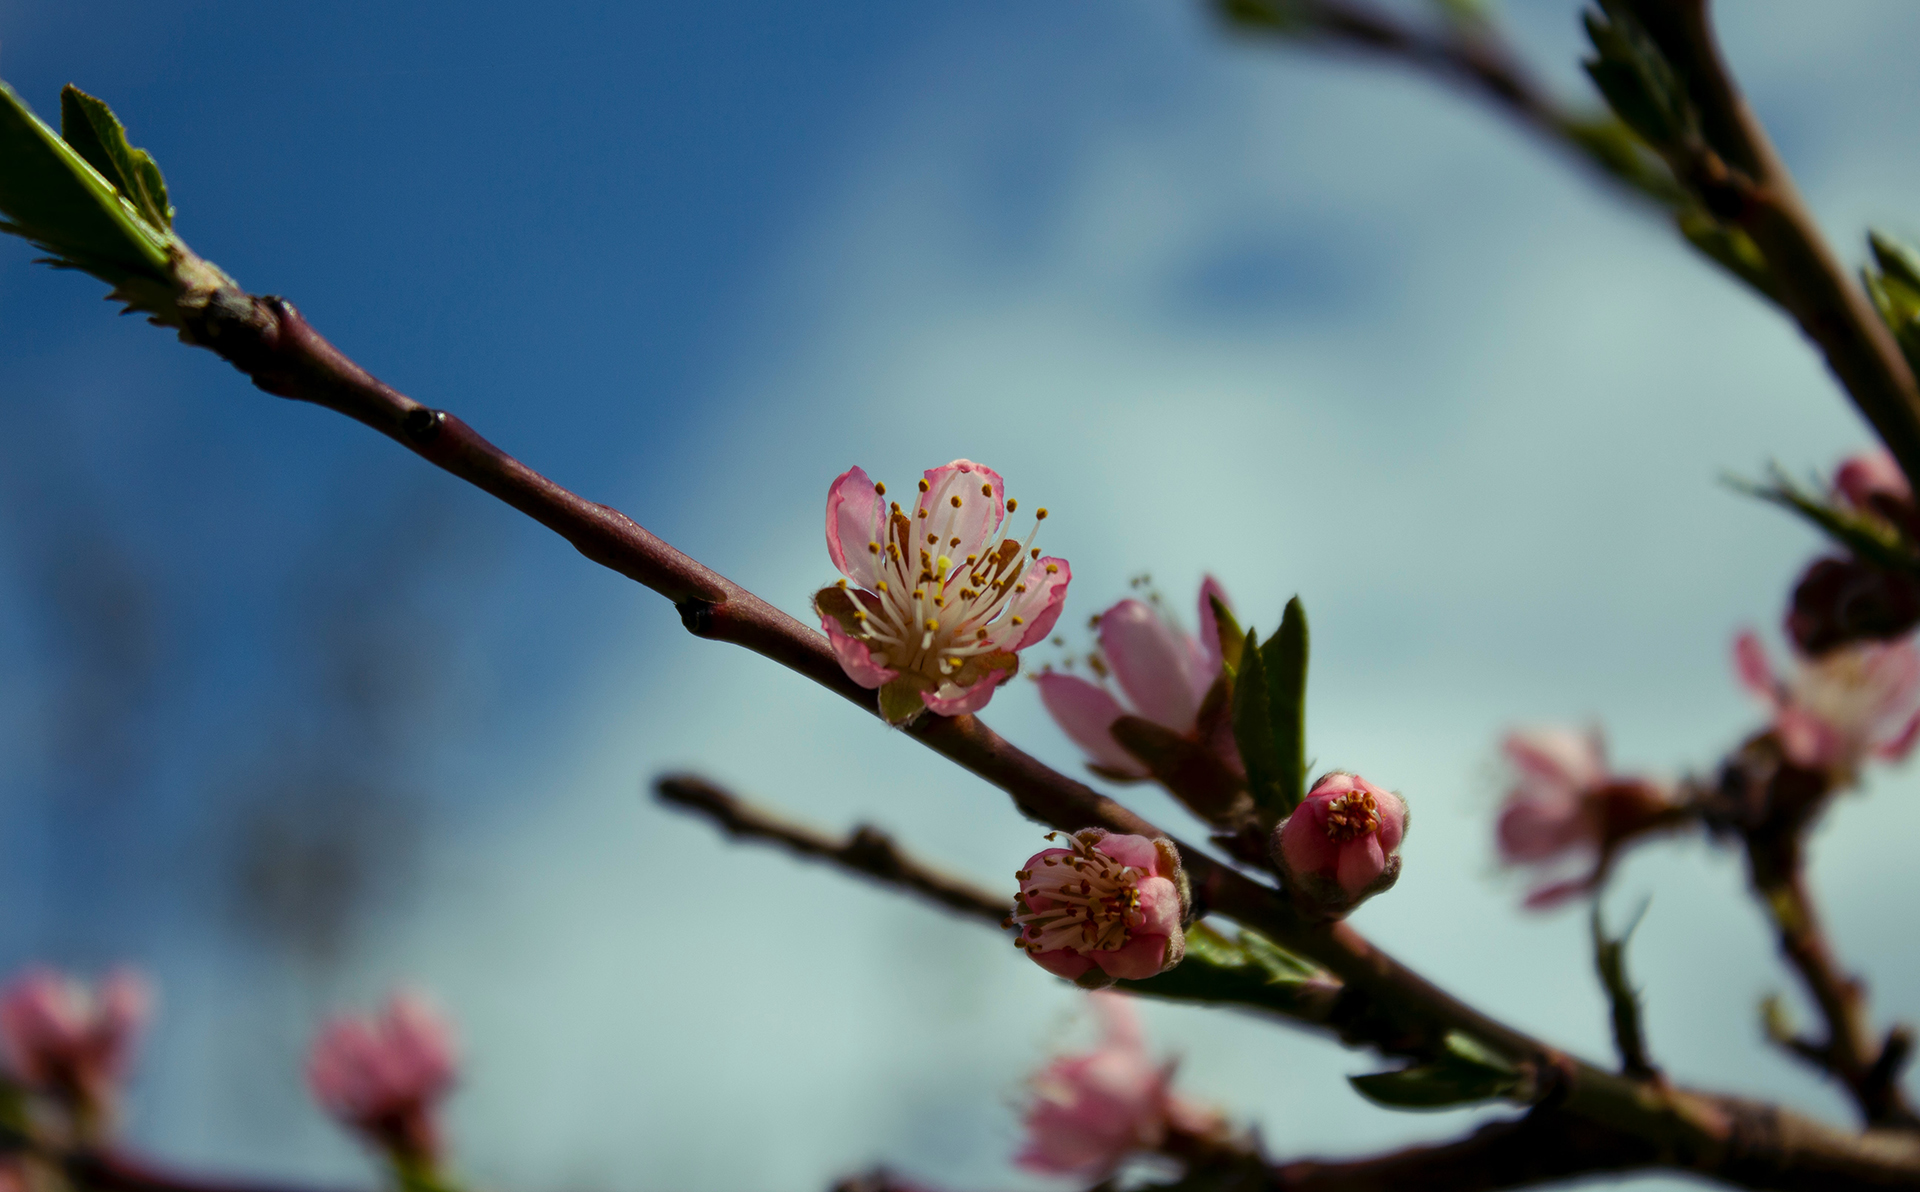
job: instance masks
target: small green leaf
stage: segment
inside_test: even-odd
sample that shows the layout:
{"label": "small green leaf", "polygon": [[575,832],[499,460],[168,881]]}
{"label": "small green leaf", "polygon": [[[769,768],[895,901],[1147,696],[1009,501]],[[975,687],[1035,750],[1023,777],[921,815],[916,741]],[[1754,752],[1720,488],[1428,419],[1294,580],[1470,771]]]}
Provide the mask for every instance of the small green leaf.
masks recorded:
{"label": "small green leaf", "polygon": [[1287,603],[1278,633],[1260,648],[1266,681],[1280,800],[1272,809],[1276,818],[1289,814],[1303,801],[1306,791],[1306,763],[1305,722],[1309,640],[1308,627],[1300,597],[1295,596]]}
{"label": "small green leaf", "polygon": [[118,287],[135,278],[171,284],[167,231],[149,223],[86,158],[39,120],[6,83],[0,81],[0,216],[0,230],[17,233],[55,256],[59,264],[83,269]]}
{"label": "small green leaf", "polygon": [[1905,539],[1897,528],[1882,519],[1860,513],[1848,507],[1830,503],[1794,482],[1776,463],[1769,468],[1769,483],[1759,484],[1731,477],[1724,481],[1737,491],[1780,506],[1799,514],[1863,560],[1896,571],[1920,574],[1920,549]]}
{"label": "small green leaf", "polygon": [[146,151],[130,146],[125,130],[107,104],[69,84],[62,91],[62,137],[156,228],[171,229],[174,212],[168,201],[165,183],[156,163]]}
{"label": "small green leaf", "polygon": [[1118,982],[1118,987],[1143,996],[1220,1005],[1235,1005],[1317,1022],[1323,1020],[1331,998],[1337,994],[1340,984],[1322,969],[1245,929],[1232,938],[1203,921],[1186,929],[1186,953],[1182,963],[1151,978]]}
{"label": "small green leaf", "polygon": [[1583,22],[1596,55],[1582,62],[1585,70],[1616,115],[1639,136],[1658,150],[1699,138],[1698,116],[1669,62],[1632,13],[1619,0],[1600,0],[1600,9],[1586,13]]}
{"label": "small green leaf", "polygon": [[1247,775],[1249,793],[1263,817],[1272,820],[1286,813],[1284,775],[1274,735],[1268,681],[1262,651],[1255,631],[1249,629],[1243,644],[1238,672],[1234,680],[1232,711],[1233,732]]}
{"label": "small green leaf", "polygon": [[1232,611],[1217,595],[1210,595],[1209,599],[1215,619],[1217,636],[1225,669],[1230,673],[1237,672],[1245,642],[1245,634]]}
{"label": "small green leaf", "polygon": [[1432,1062],[1395,1071],[1348,1077],[1353,1087],[1367,1099],[1388,1108],[1411,1110],[1436,1110],[1516,1095],[1525,1083],[1523,1076],[1496,1053],[1461,1032],[1449,1032],[1441,1056]]}

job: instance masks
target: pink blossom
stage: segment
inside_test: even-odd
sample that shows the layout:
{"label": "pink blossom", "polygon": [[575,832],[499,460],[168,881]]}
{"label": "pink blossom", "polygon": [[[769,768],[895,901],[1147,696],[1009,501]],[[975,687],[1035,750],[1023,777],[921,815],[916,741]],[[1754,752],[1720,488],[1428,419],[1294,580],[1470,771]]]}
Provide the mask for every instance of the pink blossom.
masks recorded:
{"label": "pink blossom", "polygon": [[1015,1161],[1027,1170],[1094,1181],[1110,1175],[1130,1154],[1157,1149],[1171,1131],[1204,1134],[1220,1129],[1219,1115],[1179,1098],[1170,1091],[1175,1063],[1155,1063],[1149,1056],[1138,1017],[1128,999],[1114,992],[1097,992],[1089,996],[1103,1023],[1103,1037],[1091,1052],[1055,1057],[1031,1079],[1032,1097],[1025,1115],[1026,1141]]}
{"label": "pink blossom", "polygon": [[118,1081],[124,1076],[151,1011],[152,991],[145,979],[132,969],[116,969],[94,986],[46,966],[33,966],[16,976],[0,995],[0,1037],[12,1075],[26,1086],[78,1099],[93,1110],[106,1110]]}
{"label": "pink blossom", "polygon": [[1876,512],[1886,516],[1884,510],[1911,507],[1913,500],[1910,484],[1891,452],[1881,449],[1858,453],[1845,459],[1836,470],[1833,483],[1835,496],[1863,512]]}
{"label": "pink blossom", "polygon": [[1187,634],[1146,603],[1129,598],[1114,605],[1097,618],[1101,653],[1127,703],[1122,703],[1107,687],[1073,675],[1049,672],[1037,678],[1043,702],[1059,726],[1081,747],[1096,770],[1111,777],[1136,779],[1148,777],[1148,769],[1115,739],[1111,730],[1121,716],[1136,715],[1191,738],[1208,737],[1207,742],[1235,774],[1242,770],[1227,718],[1203,727],[1198,720],[1205,698],[1221,672],[1221,656],[1212,602],[1217,597],[1225,604],[1225,594],[1216,580],[1207,576],[1199,592],[1199,637]]}
{"label": "pink blossom", "polygon": [[1391,886],[1400,872],[1399,848],[1407,823],[1407,806],[1399,796],[1350,773],[1336,771],[1319,778],[1302,803],[1275,829],[1273,853],[1297,898],[1301,896],[1324,909],[1345,912],[1369,896]]}
{"label": "pink blossom", "polygon": [[1146,978],[1180,963],[1185,947],[1183,928],[1187,899],[1186,880],[1172,842],[1092,828],[1068,837],[1069,848],[1049,848],[1034,855],[1015,876],[1021,885],[1010,922],[1021,929],[1016,943],[1046,970],[1090,987],[1121,979]]}
{"label": "pink blossom", "polygon": [[309,1054],[308,1077],[315,1098],[328,1112],[392,1154],[431,1162],[438,1154],[438,1135],[434,1117],[436,1106],[453,1085],[457,1071],[456,1047],[451,1027],[431,1003],[419,994],[403,991],[392,996],[380,1014],[366,1017],[342,1016],[330,1021],[316,1038]]}
{"label": "pink blossom", "polygon": [[890,723],[906,723],[927,709],[944,716],[975,712],[987,704],[997,686],[1018,671],[1018,651],[1044,640],[1060,616],[1071,574],[1066,560],[1042,555],[1031,543],[1047,511],[1042,507],[1025,542],[999,537],[1000,526],[1018,503],[1005,497],[1001,476],[983,465],[962,459],[926,472],[911,516],[858,466],[839,476],[830,489],[826,518],[828,552],[845,579],[815,594],[815,607],[842,668],[858,685],[879,690],[879,709]]}
{"label": "pink blossom", "polygon": [[[1537,866],[1546,880],[1527,895],[1526,905],[1540,909],[1596,887],[1614,851],[1624,840],[1657,824],[1673,805],[1667,789],[1649,780],[1615,775],[1607,765],[1604,741],[1599,731],[1548,727],[1508,734],[1503,746],[1516,775],[1499,817],[1496,832],[1501,859],[1507,864]],[[1577,878],[1558,873],[1568,861],[1582,872]]]}
{"label": "pink blossom", "polygon": [[1856,643],[1801,662],[1784,680],[1776,676],[1759,637],[1749,630],[1736,638],[1735,665],[1742,683],[1773,716],[1773,729],[1788,759],[1802,767],[1830,772],[1842,781],[1850,780],[1867,756],[1896,761],[1906,755],[1920,736],[1920,655],[1911,638],[1891,643]]}

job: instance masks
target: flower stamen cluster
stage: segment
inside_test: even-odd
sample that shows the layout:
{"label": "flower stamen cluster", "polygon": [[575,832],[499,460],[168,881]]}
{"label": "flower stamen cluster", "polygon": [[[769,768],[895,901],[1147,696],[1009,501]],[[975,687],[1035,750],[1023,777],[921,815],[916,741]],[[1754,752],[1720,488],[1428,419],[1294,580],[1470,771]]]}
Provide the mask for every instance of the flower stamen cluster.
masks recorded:
{"label": "flower stamen cluster", "polygon": [[[1081,951],[1118,949],[1126,943],[1128,922],[1139,918],[1140,899],[1137,881],[1147,875],[1104,854],[1083,839],[1071,838],[1067,856],[1042,856],[1037,867],[1016,872],[1016,878],[1023,883],[1011,921],[1023,929],[1017,944],[1029,953],[1071,947]],[[1049,840],[1061,837],[1060,833],[1048,833]]]}
{"label": "flower stamen cluster", "polygon": [[[1006,926],[1019,929],[1015,943],[1044,969],[1095,988],[1117,979],[1140,979],[1177,965],[1185,951],[1183,924],[1189,899],[1177,849],[1167,840],[1088,829],[1064,838],[1068,847],[1047,849],[1033,856],[1015,876],[1020,885]],[[1048,839],[1062,839],[1061,833],[1048,833]]]}

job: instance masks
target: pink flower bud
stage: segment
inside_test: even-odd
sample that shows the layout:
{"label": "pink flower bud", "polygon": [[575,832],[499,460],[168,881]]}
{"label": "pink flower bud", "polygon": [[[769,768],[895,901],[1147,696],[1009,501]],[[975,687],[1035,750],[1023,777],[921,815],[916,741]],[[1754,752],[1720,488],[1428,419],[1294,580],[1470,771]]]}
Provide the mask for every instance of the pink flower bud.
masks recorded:
{"label": "pink flower bud", "polygon": [[[1628,838],[1657,826],[1673,809],[1670,792],[1662,785],[1645,779],[1615,775],[1607,765],[1603,740],[1598,730],[1580,731],[1557,726],[1511,733],[1503,744],[1516,776],[1497,823],[1497,841],[1503,863],[1537,867],[1544,879],[1526,898],[1528,907],[1544,908],[1596,887],[1615,849]],[[1578,871],[1577,877],[1558,872],[1569,867]]]}
{"label": "pink flower bud", "polygon": [[124,1076],[151,1011],[152,992],[144,977],[130,969],[115,969],[95,987],[46,966],[32,966],[14,978],[0,995],[0,1038],[11,1074],[24,1086],[69,1098],[92,1117],[110,1112],[116,1085]]}
{"label": "pink flower bud", "polygon": [[1015,1161],[1027,1170],[1088,1180],[1105,1179],[1131,1154],[1158,1149],[1172,1131],[1206,1135],[1218,1131],[1223,1123],[1216,1113],[1178,1098],[1170,1090],[1175,1063],[1155,1063],[1148,1054],[1141,1026],[1130,1002],[1117,993],[1103,992],[1090,995],[1104,1025],[1103,1037],[1091,1052],[1057,1057],[1038,1072],[1031,1081],[1033,1095],[1025,1115],[1026,1141]]}
{"label": "pink flower bud", "polygon": [[1043,556],[1031,543],[1047,510],[1037,509],[1034,529],[1024,542],[998,536],[1003,520],[1018,504],[1005,498],[1002,477],[983,465],[962,459],[924,473],[914,511],[883,500],[886,490],[856,466],[836,479],[830,490],[825,522],[829,554],[845,579],[817,593],[813,604],[846,675],[863,687],[879,690],[879,710],[890,723],[907,723],[927,709],[944,716],[975,712],[987,705],[996,687],[1018,671],[1018,651],[1045,640],[1060,616],[1072,572],[1064,559]]}
{"label": "pink flower bud", "polygon": [[1015,876],[1021,882],[1010,924],[1021,928],[1016,943],[1045,969],[1090,988],[1118,979],[1142,979],[1175,966],[1185,954],[1183,925],[1188,901],[1187,882],[1172,842],[1092,828],[1073,834],[1067,848],[1050,848],[1034,855]]}
{"label": "pink flower bud", "polygon": [[1407,809],[1403,799],[1352,774],[1336,771],[1319,778],[1302,803],[1274,830],[1272,851],[1295,898],[1324,912],[1344,914],[1368,897],[1390,887],[1398,878],[1401,862],[1397,852],[1406,829]]}
{"label": "pink flower bud", "polygon": [[1101,651],[1124,703],[1106,686],[1071,675],[1048,671],[1037,679],[1044,704],[1056,722],[1087,755],[1090,763],[1109,778],[1147,778],[1149,770],[1114,739],[1111,729],[1120,717],[1134,714],[1208,746],[1235,776],[1244,772],[1226,717],[1201,725],[1199,715],[1207,693],[1221,673],[1221,656],[1211,597],[1226,598],[1217,581],[1208,576],[1198,594],[1200,633],[1198,639],[1171,623],[1151,605],[1130,598],[1114,605],[1097,618]]}
{"label": "pink flower bud", "polygon": [[1915,503],[1909,482],[1891,453],[1883,449],[1859,453],[1844,460],[1836,470],[1833,485],[1834,497],[1860,512],[1878,516],[1911,533],[1916,519]]}
{"label": "pink flower bud", "polygon": [[1849,782],[1867,757],[1897,760],[1909,753],[1920,734],[1920,655],[1911,638],[1891,643],[1856,643],[1803,662],[1785,679],[1776,676],[1759,637],[1750,631],[1740,635],[1735,644],[1736,668],[1742,683],[1773,716],[1773,729],[1788,760],[1806,769],[1827,771],[1836,781]]}
{"label": "pink flower bud", "polygon": [[1859,641],[1884,641],[1902,637],[1920,623],[1920,577],[1887,569],[1854,557],[1825,557],[1814,560],[1796,583],[1784,625],[1788,635],[1802,652],[1813,657]]}
{"label": "pink flower bud", "polygon": [[450,1024],[419,994],[404,992],[393,995],[382,1012],[374,1017],[337,1016],[317,1035],[310,1052],[307,1076],[317,1101],[334,1117],[401,1161],[434,1163],[440,1154],[435,1108],[452,1086],[457,1072],[456,1046]]}

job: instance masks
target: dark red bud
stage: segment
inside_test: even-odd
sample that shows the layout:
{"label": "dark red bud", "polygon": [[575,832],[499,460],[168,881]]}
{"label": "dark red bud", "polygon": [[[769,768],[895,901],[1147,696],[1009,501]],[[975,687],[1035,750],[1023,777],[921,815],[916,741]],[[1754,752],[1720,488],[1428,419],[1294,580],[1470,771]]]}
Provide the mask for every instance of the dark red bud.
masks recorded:
{"label": "dark red bud", "polygon": [[1814,561],[1796,585],[1785,621],[1786,632],[1806,655],[1816,656],[1857,641],[1897,639],[1920,623],[1920,579],[1852,558],[1826,557]]}

